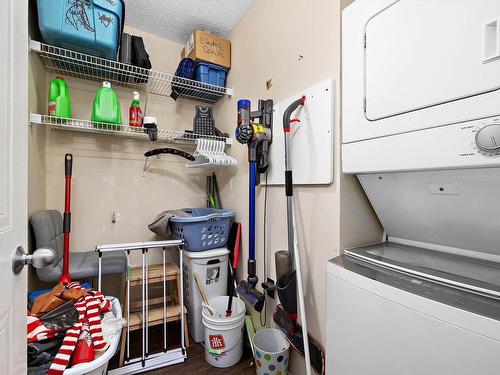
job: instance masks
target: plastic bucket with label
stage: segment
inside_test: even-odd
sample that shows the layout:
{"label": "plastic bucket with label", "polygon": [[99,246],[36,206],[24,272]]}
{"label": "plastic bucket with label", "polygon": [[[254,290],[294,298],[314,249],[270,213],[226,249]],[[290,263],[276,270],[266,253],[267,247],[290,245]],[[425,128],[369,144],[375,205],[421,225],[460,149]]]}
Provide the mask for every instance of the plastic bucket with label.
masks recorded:
{"label": "plastic bucket with label", "polygon": [[290,345],[283,333],[277,329],[271,328],[269,329],[263,329],[259,331],[253,336],[252,340],[255,351],[256,371],[258,375],[286,375],[287,373],[289,357],[289,349]]}
{"label": "plastic bucket with label", "polygon": [[214,308],[217,313],[213,316],[208,314],[204,309],[202,312],[202,319],[205,330],[205,359],[212,366],[221,368],[230,367],[238,363],[242,356],[243,350],[243,334],[245,315],[245,304],[241,299],[234,297],[232,303],[232,316],[226,317],[226,310],[229,296],[220,296],[209,299],[210,306]]}

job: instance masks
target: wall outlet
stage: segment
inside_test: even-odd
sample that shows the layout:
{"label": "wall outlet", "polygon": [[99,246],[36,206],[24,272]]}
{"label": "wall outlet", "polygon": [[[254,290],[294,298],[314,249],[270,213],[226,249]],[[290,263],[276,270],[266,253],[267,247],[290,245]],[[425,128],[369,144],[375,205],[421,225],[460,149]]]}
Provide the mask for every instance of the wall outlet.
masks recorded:
{"label": "wall outlet", "polygon": [[120,216],[119,212],[115,211],[113,211],[111,217],[111,222],[114,223],[118,223],[116,222],[120,221]]}

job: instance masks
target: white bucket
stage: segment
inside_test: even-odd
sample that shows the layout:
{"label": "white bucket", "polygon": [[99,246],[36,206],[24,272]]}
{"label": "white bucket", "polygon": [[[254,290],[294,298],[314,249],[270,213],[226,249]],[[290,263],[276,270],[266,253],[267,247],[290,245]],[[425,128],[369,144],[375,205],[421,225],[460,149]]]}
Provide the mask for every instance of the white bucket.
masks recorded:
{"label": "white bucket", "polygon": [[205,340],[205,359],[211,366],[222,368],[233,366],[241,360],[243,349],[243,334],[245,315],[245,304],[241,299],[234,297],[232,301],[232,314],[229,318],[225,316],[228,302],[228,296],[220,296],[209,299],[209,304],[215,309],[216,314],[212,316],[206,313],[204,309],[202,312],[202,321],[205,328],[204,336]]}
{"label": "white bucket", "polygon": [[254,334],[252,340],[255,351],[256,369],[257,375],[286,375],[288,366],[289,356],[289,349],[290,345],[281,331],[277,329],[272,328],[268,329],[263,329]]}

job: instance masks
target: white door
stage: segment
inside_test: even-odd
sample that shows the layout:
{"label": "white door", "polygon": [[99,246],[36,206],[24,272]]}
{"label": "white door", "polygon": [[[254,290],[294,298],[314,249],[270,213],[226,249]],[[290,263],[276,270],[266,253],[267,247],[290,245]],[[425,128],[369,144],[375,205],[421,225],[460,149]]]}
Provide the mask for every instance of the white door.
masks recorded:
{"label": "white door", "polygon": [[0,367],[2,374],[26,374],[26,313],[27,267],[16,277],[12,270],[12,256],[18,245],[27,248],[27,120],[28,116],[27,105],[27,81],[28,75],[27,66],[27,38],[28,0],[1,0],[0,5]]}
{"label": "white door", "polygon": [[343,142],[345,143],[397,134],[499,115],[500,89],[500,1],[496,0],[358,0],[343,12]]}

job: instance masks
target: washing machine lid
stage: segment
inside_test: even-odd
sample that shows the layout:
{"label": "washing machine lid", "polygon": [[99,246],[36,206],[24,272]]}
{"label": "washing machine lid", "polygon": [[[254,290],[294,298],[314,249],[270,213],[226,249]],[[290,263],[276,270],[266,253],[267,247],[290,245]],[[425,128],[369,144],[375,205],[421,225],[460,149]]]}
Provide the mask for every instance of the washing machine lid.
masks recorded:
{"label": "washing machine lid", "polygon": [[399,0],[372,17],[367,23],[365,29],[365,114],[368,120],[375,121],[443,104],[489,93],[500,89],[500,3],[495,0],[483,0],[479,8],[475,2],[463,2],[458,6],[451,6],[454,1],[443,1],[427,0],[423,1]]}
{"label": "washing machine lid", "polygon": [[451,251],[473,256],[479,259],[486,259],[500,262],[500,247],[499,243],[500,223],[499,215],[500,211],[500,168],[484,168],[367,174],[357,176],[388,237],[403,240],[399,242],[426,244],[428,248],[441,248],[445,251]]}
{"label": "washing machine lid", "polygon": [[454,254],[391,242],[384,242],[376,244],[345,250],[346,255],[354,257],[379,266],[442,284],[457,289],[500,300],[500,263]]}

